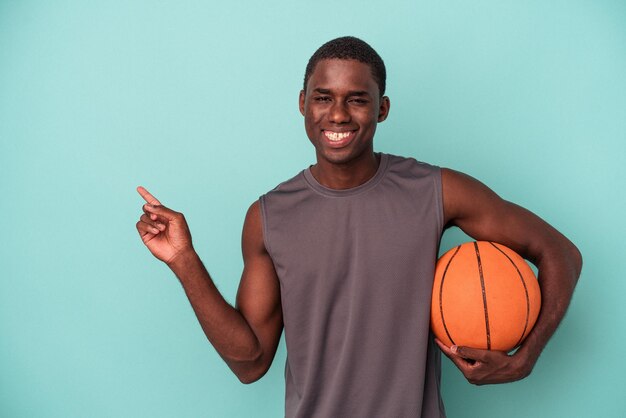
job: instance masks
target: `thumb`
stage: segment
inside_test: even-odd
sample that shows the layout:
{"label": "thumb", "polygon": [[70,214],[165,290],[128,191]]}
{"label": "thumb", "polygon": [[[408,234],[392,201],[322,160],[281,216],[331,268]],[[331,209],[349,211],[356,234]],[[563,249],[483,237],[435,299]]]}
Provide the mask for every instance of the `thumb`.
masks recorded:
{"label": "thumb", "polygon": [[457,346],[455,345],[450,348],[452,352],[461,357],[465,359],[472,360],[480,360],[478,361],[484,360],[486,353],[489,351],[487,350],[478,349],[464,346]]}

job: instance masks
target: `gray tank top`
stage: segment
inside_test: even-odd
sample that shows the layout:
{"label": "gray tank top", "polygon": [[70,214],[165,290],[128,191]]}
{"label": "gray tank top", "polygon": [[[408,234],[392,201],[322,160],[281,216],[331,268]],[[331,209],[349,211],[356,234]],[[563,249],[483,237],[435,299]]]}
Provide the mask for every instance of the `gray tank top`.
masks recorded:
{"label": "gray tank top", "polygon": [[440,168],[410,159],[380,153],[380,163],[376,174],[367,182],[355,188],[344,190],[329,189],[318,183],[308,168],[261,197],[265,245],[273,261],[280,283],[287,354],[285,416],[292,417],[444,417],[445,413],[440,394],[440,355],[429,331],[430,305],[434,268],[443,227],[443,213]]}

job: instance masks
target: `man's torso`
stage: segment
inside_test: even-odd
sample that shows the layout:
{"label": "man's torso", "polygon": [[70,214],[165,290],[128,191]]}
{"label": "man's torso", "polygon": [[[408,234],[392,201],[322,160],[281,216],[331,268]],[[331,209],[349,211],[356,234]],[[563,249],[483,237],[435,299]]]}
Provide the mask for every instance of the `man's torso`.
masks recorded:
{"label": "man's torso", "polygon": [[279,277],[288,357],[286,367],[286,417],[323,416],[444,416],[439,393],[439,355],[429,334],[429,317],[433,272],[443,225],[440,172],[438,168],[409,159],[381,154],[380,166],[372,179],[358,187],[346,190],[327,189],[318,183],[308,169],[261,197],[265,243]]}

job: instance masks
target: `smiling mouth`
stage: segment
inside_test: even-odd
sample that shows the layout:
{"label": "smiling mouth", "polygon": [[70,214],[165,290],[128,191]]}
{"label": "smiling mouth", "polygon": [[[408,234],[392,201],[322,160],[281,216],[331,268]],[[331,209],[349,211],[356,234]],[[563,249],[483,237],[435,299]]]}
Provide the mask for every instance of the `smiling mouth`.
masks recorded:
{"label": "smiling mouth", "polygon": [[338,142],[350,136],[352,132],[336,132],[325,130],[327,131],[324,131],[325,136],[331,141],[336,142]]}
{"label": "smiling mouth", "polygon": [[354,132],[355,131],[340,132],[336,132],[329,130],[324,130],[323,132],[325,137],[332,143],[339,145],[340,144],[349,141],[352,136],[353,136]]}

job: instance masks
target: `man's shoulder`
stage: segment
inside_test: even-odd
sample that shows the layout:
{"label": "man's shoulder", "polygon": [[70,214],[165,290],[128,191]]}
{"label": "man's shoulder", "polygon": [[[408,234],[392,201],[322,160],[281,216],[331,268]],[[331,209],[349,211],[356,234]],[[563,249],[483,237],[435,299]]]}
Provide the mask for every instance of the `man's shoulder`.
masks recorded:
{"label": "man's shoulder", "polygon": [[307,188],[304,173],[307,170],[302,170],[292,177],[286,180],[281,182],[261,196],[261,200],[277,196],[295,193],[305,190]]}
{"label": "man's shoulder", "polygon": [[401,175],[404,173],[411,173],[412,175],[420,177],[434,174],[439,175],[440,171],[440,167],[417,159],[413,157],[407,157],[390,154],[386,154],[388,159],[389,171],[392,173]]}

